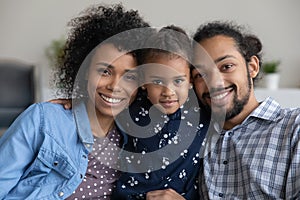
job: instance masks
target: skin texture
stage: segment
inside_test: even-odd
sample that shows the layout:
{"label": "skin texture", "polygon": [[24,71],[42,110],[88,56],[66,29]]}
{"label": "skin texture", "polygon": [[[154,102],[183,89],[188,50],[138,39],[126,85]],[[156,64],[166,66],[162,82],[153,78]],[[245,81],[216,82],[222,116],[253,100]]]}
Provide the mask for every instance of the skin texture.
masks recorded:
{"label": "skin texture", "polygon": [[169,57],[166,55],[155,58],[146,60],[148,64],[144,67],[143,71],[143,75],[145,83],[146,83],[143,87],[147,90],[148,98],[159,110],[166,114],[171,114],[177,111],[180,107],[187,99],[188,95],[188,91],[190,87],[190,73],[189,66],[185,59],[178,57]]}
{"label": "skin texture", "polygon": [[175,191],[172,189],[167,189],[165,190],[158,190],[152,191],[147,193],[146,199],[149,200],[182,200],[186,199],[184,198]]}
{"label": "skin texture", "polygon": [[210,109],[215,116],[225,116],[224,129],[230,129],[244,120],[258,105],[258,103],[254,95],[253,82],[252,78],[253,78],[259,73],[259,61],[256,56],[252,56],[247,66],[245,60],[236,47],[234,40],[228,36],[219,35],[201,41],[200,44],[207,52],[211,59],[203,59],[203,51],[196,47],[195,50],[194,64],[195,68],[192,72],[195,90],[198,97],[201,102],[206,108]]}

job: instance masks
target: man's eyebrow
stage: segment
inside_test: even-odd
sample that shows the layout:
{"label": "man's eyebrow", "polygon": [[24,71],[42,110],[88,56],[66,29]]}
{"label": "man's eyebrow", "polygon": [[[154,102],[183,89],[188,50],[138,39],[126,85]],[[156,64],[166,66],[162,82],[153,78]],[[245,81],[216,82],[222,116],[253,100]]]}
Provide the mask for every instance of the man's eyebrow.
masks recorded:
{"label": "man's eyebrow", "polygon": [[[228,58],[235,58],[235,56],[231,55],[226,55],[221,57],[220,57],[214,60],[214,63],[217,64],[217,63],[222,61]],[[199,69],[205,68],[206,65],[204,64],[193,64],[193,67]]]}
{"label": "man's eyebrow", "polygon": [[206,66],[202,64],[193,64],[193,66],[192,64],[193,68],[198,69],[204,68]]}
{"label": "man's eyebrow", "polygon": [[221,61],[226,59],[229,58],[235,58],[235,56],[231,55],[227,55],[220,57],[214,60],[214,63],[222,62]]}

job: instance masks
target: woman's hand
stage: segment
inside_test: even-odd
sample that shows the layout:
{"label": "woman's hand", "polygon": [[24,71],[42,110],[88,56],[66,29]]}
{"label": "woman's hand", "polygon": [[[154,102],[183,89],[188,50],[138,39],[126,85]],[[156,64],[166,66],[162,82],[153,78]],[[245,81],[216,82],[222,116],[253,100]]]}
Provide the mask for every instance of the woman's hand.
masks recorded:
{"label": "woman's hand", "polygon": [[48,102],[57,104],[61,104],[66,110],[67,108],[67,110],[72,108],[72,100],[70,99],[51,99],[53,100],[49,100]]}
{"label": "woman's hand", "polygon": [[146,195],[146,199],[149,200],[185,200],[185,198],[183,197],[174,190],[169,188],[170,189],[161,190],[157,190],[148,192]]}

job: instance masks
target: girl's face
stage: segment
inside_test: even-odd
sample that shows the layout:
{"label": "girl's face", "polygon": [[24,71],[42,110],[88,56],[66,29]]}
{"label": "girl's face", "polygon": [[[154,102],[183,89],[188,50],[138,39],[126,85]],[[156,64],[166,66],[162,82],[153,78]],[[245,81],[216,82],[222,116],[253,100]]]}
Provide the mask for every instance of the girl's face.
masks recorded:
{"label": "girl's face", "polygon": [[137,66],[136,59],[130,54],[124,54],[124,52],[118,50],[114,45],[110,44],[105,44],[98,47],[91,61],[90,67],[87,74],[88,85],[89,103],[95,106],[97,116],[108,117],[112,117],[118,114],[127,106],[132,102],[136,95],[138,85],[137,81],[137,77],[136,66]]}
{"label": "girl's face", "polygon": [[165,114],[170,114],[174,113],[179,109],[182,104],[184,104],[188,97],[188,92],[191,85],[190,80],[190,71],[188,63],[186,60],[180,57],[171,57],[168,55],[151,58],[146,60],[147,64],[143,67],[144,86],[142,87],[146,88],[148,94],[148,98],[151,102],[154,105]]}

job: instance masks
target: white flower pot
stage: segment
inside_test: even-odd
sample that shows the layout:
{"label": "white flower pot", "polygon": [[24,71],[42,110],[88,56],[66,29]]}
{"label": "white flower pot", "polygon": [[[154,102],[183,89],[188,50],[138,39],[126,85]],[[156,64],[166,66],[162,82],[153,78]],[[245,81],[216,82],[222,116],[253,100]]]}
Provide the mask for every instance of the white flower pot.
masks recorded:
{"label": "white flower pot", "polygon": [[279,85],[280,76],[279,73],[269,73],[271,74],[266,74],[264,78],[265,82],[265,86],[267,89],[274,90],[278,89]]}

